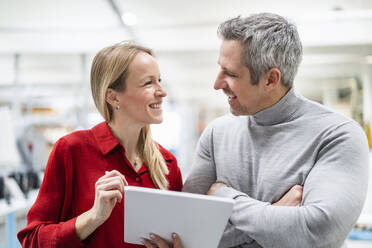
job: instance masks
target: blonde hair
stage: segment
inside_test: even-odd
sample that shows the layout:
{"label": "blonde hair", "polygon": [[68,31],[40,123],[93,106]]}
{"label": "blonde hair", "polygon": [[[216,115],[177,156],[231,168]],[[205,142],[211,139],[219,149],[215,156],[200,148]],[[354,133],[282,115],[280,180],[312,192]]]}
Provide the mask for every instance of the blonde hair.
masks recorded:
{"label": "blonde hair", "polygon": [[[91,88],[94,101],[97,108],[107,122],[112,121],[113,109],[110,104],[106,101],[106,91],[110,88],[116,91],[125,91],[125,83],[128,73],[128,69],[130,64],[136,55],[140,52],[145,52],[152,56],[154,55],[151,50],[145,47],[129,42],[122,42],[102,49],[95,57],[92,64],[91,73]],[[155,186],[161,189],[168,189],[169,183],[165,176],[169,174],[169,171],[165,161],[157,145],[153,140],[151,136],[150,126],[147,125],[141,129],[137,146],[140,156],[147,166],[149,171],[150,176]]]}

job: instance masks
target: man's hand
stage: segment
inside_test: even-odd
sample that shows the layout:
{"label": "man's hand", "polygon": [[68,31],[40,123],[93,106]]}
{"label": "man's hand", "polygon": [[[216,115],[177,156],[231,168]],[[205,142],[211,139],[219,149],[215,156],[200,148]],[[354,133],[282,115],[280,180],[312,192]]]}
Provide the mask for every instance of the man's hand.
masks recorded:
{"label": "man's hand", "polygon": [[216,190],[221,187],[226,186],[225,184],[220,182],[217,182],[213,184],[210,188],[207,193],[207,195],[213,195]]}
{"label": "man's hand", "polygon": [[[272,204],[272,205],[277,206],[300,206],[302,201],[303,187],[304,186],[298,185],[294,185],[279,201]],[[220,182],[215,182],[210,188],[207,193],[207,195],[213,195],[217,189],[221,187],[226,186],[225,184]]]}
{"label": "man's hand", "polygon": [[298,185],[294,185],[279,201],[272,204],[272,205],[277,206],[300,206],[302,201],[303,187],[304,186]]}
{"label": "man's hand", "polygon": [[159,236],[155,234],[150,234],[150,239],[142,238],[142,241],[144,245],[148,248],[183,248],[183,246],[179,237],[176,233],[172,233],[172,243],[169,243]]}

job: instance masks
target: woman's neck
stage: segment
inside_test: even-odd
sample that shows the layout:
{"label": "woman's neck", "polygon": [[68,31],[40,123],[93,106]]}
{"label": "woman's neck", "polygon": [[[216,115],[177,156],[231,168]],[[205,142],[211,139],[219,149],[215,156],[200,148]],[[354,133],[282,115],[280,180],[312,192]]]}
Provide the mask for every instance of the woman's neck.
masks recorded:
{"label": "woman's neck", "polygon": [[137,145],[138,144],[138,140],[141,129],[143,126],[133,123],[129,123],[128,121],[120,120],[111,120],[108,124],[110,127],[114,135],[118,140],[120,144],[124,146],[126,152],[126,156],[130,159],[134,159],[133,158],[138,156]]}

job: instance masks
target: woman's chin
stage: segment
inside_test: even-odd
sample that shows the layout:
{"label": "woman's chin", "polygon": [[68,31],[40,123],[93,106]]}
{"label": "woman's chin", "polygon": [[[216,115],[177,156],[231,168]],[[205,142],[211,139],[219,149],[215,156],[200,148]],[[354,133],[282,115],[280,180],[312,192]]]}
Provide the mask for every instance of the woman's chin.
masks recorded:
{"label": "woman's chin", "polygon": [[159,124],[163,122],[163,117],[154,117],[156,118],[152,118],[151,124]]}

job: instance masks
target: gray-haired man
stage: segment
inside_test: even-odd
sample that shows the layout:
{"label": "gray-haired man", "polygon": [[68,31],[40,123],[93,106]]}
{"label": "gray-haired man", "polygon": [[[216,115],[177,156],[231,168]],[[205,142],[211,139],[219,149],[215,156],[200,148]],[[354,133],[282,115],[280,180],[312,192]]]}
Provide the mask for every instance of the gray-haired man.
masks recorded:
{"label": "gray-haired man", "polygon": [[[295,26],[279,15],[264,13],[252,15],[246,18],[233,18],[221,24],[218,32],[223,41],[218,62],[221,68],[214,86],[215,90],[222,89],[227,96],[232,114],[217,119],[205,129],[199,141],[193,169],[184,186],[184,191],[221,196],[235,199],[233,213],[220,243],[220,247],[341,247],[360,214],[366,196],[368,168],[368,147],[364,133],[357,123],[301,96],[295,92],[292,85],[302,56],[302,46]],[[284,201],[293,185],[303,185],[302,200],[300,206],[288,206]],[[284,203],[275,205],[278,200]]]}

